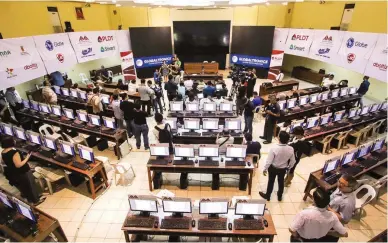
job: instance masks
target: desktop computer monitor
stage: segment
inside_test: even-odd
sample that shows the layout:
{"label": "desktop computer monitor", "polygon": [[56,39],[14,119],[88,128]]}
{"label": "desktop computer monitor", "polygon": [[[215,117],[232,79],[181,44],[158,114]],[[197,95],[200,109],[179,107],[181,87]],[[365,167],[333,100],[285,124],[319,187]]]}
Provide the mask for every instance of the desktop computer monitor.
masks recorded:
{"label": "desktop computer monitor", "polygon": [[358,149],[354,149],[348,152],[343,155],[341,161],[341,165],[343,166],[351,162],[355,159],[356,155],[357,155]]}
{"label": "desktop computer monitor", "polygon": [[200,144],[198,148],[199,148],[199,157],[219,157],[219,145],[205,144]]}
{"label": "desktop computer monitor", "polygon": [[54,90],[55,93],[59,95],[61,95],[61,87],[57,86],[52,86]]}
{"label": "desktop computer monitor", "polygon": [[185,129],[194,130],[199,130],[200,128],[200,119],[194,118],[184,118],[184,127]]}
{"label": "desktop computer monitor", "polygon": [[171,155],[169,153],[169,144],[167,143],[161,143],[159,144],[151,144],[150,147],[150,155],[153,156],[163,157]]}
{"label": "desktop computer monitor", "polygon": [[222,84],[216,84],[216,90],[221,90],[222,88]]}
{"label": "desktop computer monitor", "polygon": [[183,111],[183,101],[173,101],[171,102],[170,103],[170,110],[173,112],[179,112]]}
{"label": "desktop computer monitor", "polygon": [[0,200],[5,206],[9,208],[14,209],[14,207],[9,199],[7,195],[0,191]]}
{"label": "desktop computer monitor", "polygon": [[64,88],[62,87],[61,89],[63,97],[64,96],[69,96],[70,94],[69,93],[69,89],[68,88]]}
{"label": "desktop computer monitor", "polygon": [[4,134],[11,136],[14,136],[13,128],[12,128],[13,126],[9,124],[5,123],[0,123],[1,126]]}
{"label": "desktop computer monitor", "polygon": [[186,111],[195,112],[199,111],[199,103],[197,102],[187,102],[186,105]]}
{"label": "desktop computer monitor", "polygon": [[320,93],[320,100],[323,101],[328,99],[330,91],[329,93],[329,91],[325,91],[325,92]]}
{"label": "desktop computer monitor", "polygon": [[299,99],[299,105],[302,106],[308,103],[308,100],[309,96],[301,96]]}
{"label": "desktop computer monitor", "polygon": [[203,118],[202,121],[202,129],[207,130],[218,130],[219,128],[219,119],[217,118]]}
{"label": "desktop computer monitor", "polygon": [[88,114],[90,123],[95,126],[101,126],[100,119],[100,117],[98,115]]}
{"label": "desktop computer monitor", "polygon": [[246,150],[247,146],[246,145],[228,144],[226,147],[226,157],[229,158],[239,158],[244,159],[246,156]]}
{"label": "desktop computer monitor", "polygon": [[87,100],[87,95],[86,91],[80,91],[82,90],[78,91],[79,97],[80,98],[84,100]]}
{"label": "desktop computer monitor", "polygon": [[71,143],[66,141],[60,140],[59,139],[59,143],[61,151],[66,154],[73,156],[75,156],[75,153],[74,144]]}
{"label": "desktop computer monitor", "polygon": [[163,198],[162,202],[163,210],[166,213],[172,213],[176,215],[181,215],[184,213],[191,213],[192,211],[192,203],[190,198],[182,198],[175,197],[171,198]]}
{"label": "desktop computer monitor", "polygon": [[31,108],[36,111],[39,112],[40,111],[39,104],[39,103],[35,101],[31,101],[30,104],[31,102]]}
{"label": "desktop computer monitor", "polygon": [[199,93],[198,92],[197,97],[199,100],[203,98],[203,93]]}
{"label": "desktop computer monitor", "polygon": [[332,98],[337,98],[339,95],[339,89],[334,89],[336,90],[332,90],[331,93],[331,98],[334,99]]}
{"label": "desktop computer monitor", "polygon": [[382,102],[380,106],[380,110],[386,111],[387,110],[388,102],[387,101],[383,101],[385,102]]}
{"label": "desktop computer monitor", "polygon": [[311,94],[309,98],[309,103],[312,103],[310,104],[317,102],[318,100],[318,94]]}
{"label": "desktop computer monitor", "polygon": [[334,117],[333,122],[336,122],[341,121],[344,116],[345,112],[345,110],[341,110],[343,111],[338,111],[334,113]]}
{"label": "desktop computer monitor", "polygon": [[53,114],[60,117],[61,115],[62,117],[61,107],[57,105],[51,105],[51,109]]}
{"label": "desktop computer monitor", "polygon": [[176,144],[174,147],[174,153],[176,157],[186,157],[184,158],[190,157],[194,157],[194,145],[188,145],[180,144]]}
{"label": "desktop computer monitor", "polygon": [[322,170],[322,174],[326,174],[331,172],[335,170],[338,166],[341,158],[340,156],[337,156],[335,157],[325,161],[325,164]]}
{"label": "desktop computer monitor", "polygon": [[104,124],[105,127],[113,129],[116,129],[116,122],[114,118],[113,118],[102,116],[102,117]]}
{"label": "desktop computer monitor", "polygon": [[245,200],[240,200],[236,201],[235,210],[235,215],[250,216],[263,216],[265,212],[266,203],[265,200],[249,199]]}
{"label": "desktop computer monitor", "polygon": [[75,119],[74,114],[72,109],[64,108],[63,109],[64,113],[67,118],[70,119],[74,120]]}
{"label": "desktop computer monitor", "polygon": [[44,113],[49,114],[51,113],[49,106],[49,105],[43,103],[39,103],[40,111]]}
{"label": "desktop computer monitor", "polygon": [[110,99],[109,95],[104,94],[100,94],[100,98],[102,102],[102,103],[107,104],[111,103],[109,101],[109,97]]}
{"label": "desktop computer monitor", "polygon": [[26,131],[26,132],[28,139],[30,142],[38,145],[42,145],[43,144],[41,139],[40,134],[32,131]]}
{"label": "desktop computer monitor", "polygon": [[85,122],[87,123],[88,121],[88,112],[87,114],[86,110],[77,110],[76,113],[77,111],[77,116],[80,121]]}
{"label": "desktop computer monitor", "polygon": [[357,158],[360,158],[366,155],[370,152],[371,148],[372,148],[373,142],[369,142],[363,145],[359,146],[358,151]]}
{"label": "desktop computer monitor", "polygon": [[29,100],[22,99],[23,107],[26,108],[31,108],[30,105],[30,104]]}
{"label": "desktop computer monitor", "polygon": [[226,118],[225,121],[225,129],[230,130],[241,130],[241,120],[237,118]]}
{"label": "desktop computer monitor", "polygon": [[288,99],[287,102],[287,108],[289,109],[295,107],[296,105],[297,98],[291,98],[293,99]]}
{"label": "desktop computer monitor", "polygon": [[158,212],[157,202],[157,198],[153,196],[143,196],[129,195],[128,198],[130,209],[132,211],[136,212],[140,212],[145,216],[149,216],[150,213],[154,212]]}
{"label": "desktop computer monitor", "polygon": [[78,98],[78,93],[77,89],[74,89],[70,88],[70,95],[75,98]]}
{"label": "desktop computer monitor", "polygon": [[346,87],[344,87],[340,89],[340,91],[339,96],[342,97],[347,95],[348,93],[348,88]]}
{"label": "desktop computer monitor", "polygon": [[57,151],[56,140],[56,139],[50,136],[43,136],[44,146],[50,149]]}
{"label": "desktop computer monitor", "polygon": [[320,125],[324,125],[330,122],[330,119],[332,115],[332,113],[327,113],[320,116]]}
{"label": "desktop computer monitor", "polygon": [[319,117],[320,116],[315,116],[317,117],[312,117],[307,119],[306,128],[307,129],[313,128],[317,126],[318,125]]}
{"label": "desktop computer monitor", "polygon": [[233,104],[229,102],[222,102],[221,104],[220,102],[219,109],[220,111],[225,112],[233,112]]}
{"label": "desktop computer monitor", "polygon": [[349,87],[348,90],[348,95],[351,95],[356,93],[357,92],[357,88],[355,87]]}
{"label": "desktop computer monitor", "polygon": [[213,215],[224,214],[228,214],[228,210],[229,200],[227,199],[219,199],[214,198],[210,199],[201,199],[199,203],[199,214],[208,214]]}
{"label": "desktop computer monitor", "polygon": [[95,162],[94,153],[93,149],[89,147],[84,146],[80,144],[78,144],[77,147],[79,152],[79,156],[83,159],[89,162],[93,163]]}
{"label": "desktop computer monitor", "polygon": [[20,214],[34,223],[37,223],[37,219],[32,209],[29,205],[14,197],[12,199],[14,203],[19,214]]}
{"label": "desktop computer monitor", "polygon": [[379,108],[380,104],[373,104],[373,106],[372,104],[369,112],[375,112],[379,110]]}
{"label": "desktop computer monitor", "polygon": [[295,127],[299,127],[297,126],[303,127],[304,121],[304,119],[302,119],[300,120],[292,121],[290,127],[290,133],[292,133]]}
{"label": "desktop computer monitor", "polygon": [[371,107],[370,105],[367,105],[363,107],[362,106],[360,114],[361,116],[364,115],[368,115],[369,112]]}
{"label": "desktop computer monitor", "polygon": [[166,124],[169,124],[172,130],[176,130],[177,128],[177,118],[173,118],[169,117],[170,118],[166,118],[165,121]]}
{"label": "desktop computer monitor", "polygon": [[216,112],[217,108],[217,104],[214,102],[205,102],[203,105],[203,111],[208,112]]}
{"label": "desktop computer monitor", "polygon": [[20,127],[13,126],[14,133],[17,138],[21,139],[26,141],[27,139],[25,134],[25,130],[22,128],[18,128]]}
{"label": "desktop computer monitor", "polygon": [[358,115],[358,114],[360,110],[358,107],[356,107],[349,109],[349,111],[348,118],[352,118]]}
{"label": "desktop computer monitor", "polygon": [[280,110],[284,110],[286,107],[287,101],[283,100],[284,101],[279,101],[277,102],[280,108]]}
{"label": "desktop computer monitor", "polygon": [[379,138],[374,141],[373,144],[371,151],[372,152],[382,149],[384,145],[385,139],[385,137],[381,137],[383,138]]}

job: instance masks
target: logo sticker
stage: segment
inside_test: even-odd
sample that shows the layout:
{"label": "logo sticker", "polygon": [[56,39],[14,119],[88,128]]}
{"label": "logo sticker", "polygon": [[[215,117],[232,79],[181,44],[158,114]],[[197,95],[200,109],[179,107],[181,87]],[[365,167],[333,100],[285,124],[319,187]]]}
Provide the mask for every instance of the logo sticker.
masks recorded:
{"label": "logo sticker", "polygon": [[237,62],[238,61],[238,57],[237,56],[233,56],[232,58],[232,62]]}
{"label": "logo sticker", "polygon": [[330,52],[330,49],[328,48],[321,48],[323,49],[319,49],[318,52],[318,53],[322,55],[322,54],[326,54]]}
{"label": "logo sticker", "polygon": [[350,38],[347,40],[346,45],[348,48],[352,48],[354,45],[354,41],[355,43],[354,38],[350,37],[352,38]]}
{"label": "logo sticker", "polygon": [[353,62],[355,60],[356,56],[354,53],[349,53],[347,56],[347,60],[349,64]]}
{"label": "logo sticker", "polygon": [[99,43],[106,41],[113,41],[113,36],[98,36],[98,42],[101,42]]}
{"label": "logo sticker", "polygon": [[7,78],[11,78],[16,76],[18,76],[13,74],[14,69],[12,68],[7,68],[6,70],[7,74]]}
{"label": "logo sticker", "polygon": [[387,65],[386,64],[374,63],[373,62],[373,66],[377,68],[382,71],[387,71]]}
{"label": "logo sticker", "polygon": [[110,46],[112,47],[101,47],[100,50],[102,52],[110,51],[114,51],[115,50],[115,46]]}
{"label": "logo sticker", "polygon": [[5,57],[12,54],[11,53],[8,49],[7,51],[0,51],[0,57]]}
{"label": "logo sticker", "polygon": [[49,40],[48,39],[45,43],[45,46],[47,50],[51,51],[55,48],[54,47],[53,43]]}
{"label": "logo sticker", "polygon": [[29,53],[25,51],[25,50],[23,46],[20,46],[21,51],[21,55],[29,55]]}
{"label": "logo sticker", "polygon": [[301,47],[294,45],[291,44],[290,46],[290,50],[300,51],[304,51],[305,49],[305,47]]}
{"label": "logo sticker", "polygon": [[93,56],[96,54],[92,54],[92,48],[90,47],[81,51],[82,55],[81,58]]}
{"label": "logo sticker", "polygon": [[60,53],[59,52],[56,56],[59,62],[62,63],[64,62],[64,55]]}
{"label": "logo sticker", "polygon": [[326,35],[323,40],[324,41],[332,41],[332,36],[328,36]]}
{"label": "logo sticker", "polygon": [[307,41],[309,37],[308,35],[298,35],[294,34],[292,37],[292,40],[298,40]]}
{"label": "logo sticker", "polygon": [[37,69],[38,68],[38,64],[34,63],[33,64],[24,66],[25,71],[26,70],[30,70]]}
{"label": "logo sticker", "polygon": [[141,59],[137,59],[136,61],[136,65],[139,67],[143,66],[143,61]]}
{"label": "logo sticker", "polygon": [[90,43],[90,41],[87,36],[80,36],[79,41],[80,44],[86,44]]}

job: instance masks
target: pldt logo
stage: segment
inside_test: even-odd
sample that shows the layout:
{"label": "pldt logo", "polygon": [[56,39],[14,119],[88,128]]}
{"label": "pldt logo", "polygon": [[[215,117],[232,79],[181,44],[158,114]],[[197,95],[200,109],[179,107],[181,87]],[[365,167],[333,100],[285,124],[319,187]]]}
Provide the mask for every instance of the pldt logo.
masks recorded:
{"label": "pldt logo", "polygon": [[106,41],[113,41],[113,36],[98,36],[98,42],[101,42],[99,43]]}
{"label": "pldt logo", "polygon": [[308,35],[298,35],[294,34],[292,37],[292,40],[298,40],[307,41],[309,37]]}

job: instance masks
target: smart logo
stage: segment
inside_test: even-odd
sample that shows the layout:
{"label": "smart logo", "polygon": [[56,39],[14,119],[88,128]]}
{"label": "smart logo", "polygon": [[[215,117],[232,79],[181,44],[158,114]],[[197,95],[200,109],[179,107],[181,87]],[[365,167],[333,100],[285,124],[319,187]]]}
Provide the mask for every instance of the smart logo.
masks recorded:
{"label": "smart logo", "polygon": [[114,51],[115,50],[115,46],[110,46],[112,47],[101,47],[100,50],[101,52]]}
{"label": "smart logo", "polygon": [[347,60],[349,64],[353,62],[356,58],[356,55],[353,53],[349,53],[347,56]]}
{"label": "smart logo", "polygon": [[99,43],[106,41],[113,41],[113,36],[98,36],[98,42],[101,42]]}
{"label": "smart logo", "polygon": [[137,59],[136,62],[136,66],[140,67],[143,66],[143,61],[141,59]]}
{"label": "smart logo", "polygon": [[296,40],[307,41],[309,37],[308,35],[298,35],[294,34],[292,37],[292,40]]}
{"label": "smart logo", "polygon": [[291,50],[300,51],[304,51],[305,49],[305,47],[301,47],[291,44],[289,49]]}

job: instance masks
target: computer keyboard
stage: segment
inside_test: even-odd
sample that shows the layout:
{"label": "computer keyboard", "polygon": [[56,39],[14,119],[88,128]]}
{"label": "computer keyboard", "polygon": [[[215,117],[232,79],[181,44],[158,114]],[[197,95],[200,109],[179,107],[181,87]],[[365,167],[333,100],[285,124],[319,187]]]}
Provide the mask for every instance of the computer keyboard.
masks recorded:
{"label": "computer keyboard", "polygon": [[217,134],[218,133],[212,132],[202,132],[202,136],[216,136]]}
{"label": "computer keyboard", "polygon": [[109,129],[105,130],[101,130],[102,133],[109,134],[111,135],[116,133],[116,130],[112,129]]}
{"label": "computer keyboard", "polygon": [[14,220],[11,226],[11,227],[14,231],[20,235],[25,238],[26,237],[30,235],[33,231],[34,224],[25,219],[18,219]]}
{"label": "computer keyboard", "polygon": [[213,113],[202,113],[201,116],[204,117],[213,117],[216,115]]}
{"label": "computer keyboard", "polygon": [[226,220],[210,219],[199,219],[198,222],[198,229],[201,230],[226,230],[227,228],[227,222]]}
{"label": "computer keyboard", "polygon": [[329,184],[332,185],[334,185],[342,175],[341,173],[335,173],[337,174],[333,174],[322,179],[325,181]]}
{"label": "computer keyboard", "polygon": [[162,219],[161,226],[160,228],[163,229],[190,229],[191,219],[185,218],[169,218],[167,219]]}
{"label": "computer keyboard", "polygon": [[359,166],[350,166],[346,168],[343,168],[341,169],[341,173],[351,175],[349,176],[353,176],[356,175],[362,171],[363,171],[363,168]]}
{"label": "computer keyboard", "polygon": [[22,146],[23,148],[29,151],[37,152],[39,150],[40,146],[38,145],[28,145],[30,144]]}
{"label": "computer keyboard", "polygon": [[188,117],[197,117],[201,116],[201,114],[197,112],[198,113],[186,113],[185,115]]}
{"label": "computer keyboard", "polygon": [[230,135],[234,137],[241,136],[242,134],[242,132],[231,132]]}
{"label": "computer keyboard", "polygon": [[263,230],[264,228],[264,226],[262,220],[255,219],[251,220],[239,219],[235,219],[234,222],[234,229],[239,230]]}
{"label": "computer keyboard", "polygon": [[73,157],[63,157],[59,155],[55,155],[53,159],[61,163],[65,164],[69,164],[71,161],[72,163]]}
{"label": "computer keyboard", "polygon": [[367,158],[369,159],[365,159],[359,160],[359,162],[358,163],[366,168],[369,168],[373,166],[378,163],[378,160],[373,158]]}
{"label": "computer keyboard", "polygon": [[200,160],[199,162],[199,166],[219,166],[219,161],[211,160]]}
{"label": "computer keyboard", "polygon": [[166,165],[168,164],[168,160],[164,160],[165,159],[161,160],[150,160],[148,163],[152,165]]}
{"label": "computer keyboard", "polygon": [[371,152],[371,155],[375,158],[379,160],[383,160],[383,159],[387,158],[387,153],[386,151],[382,152],[378,152],[374,151],[375,152]]}
{"label": "computer keyboard", "polygon": [[40,148],[37,152],[42,155],[46,157],[50,157],[49,158],[55,155],[55,152],[54,152],[50,150],[46,150],[41,148],[41,150]]}
{"label": "computer keyboard", "polygon": [[76,161],[73,161],[72,166],[82,170],[87,170],[91,167],[89,165],[85,163],[81,163]]}
{"label": "computer keyboard", "polygon": [[86,126],[87,129],[92,131],[96,131],[100,130],[100,127],[96,126]]}
{"label": "computer keyboard", "polygon": [[182,136],[201,136],[201,134],[197,132],[182,132]]}
{"label": "computer keyboard", "polygon": [[230,117],[234,115],[233,113],[218,113],[217,116],[222,117]]}
{"label": "computer keyboard", "polygon": [[244,161],[239,161],[234,160],[230,161],[226,161],[225,164],[227,166],[246,166],[246,162]]}
{"label": "computer keyboard", "polygon": [[137,227],[152,228],[154,225],[156,218],[138,218],[130,217],[126,219],[125,224],[126,227]]}
{"label": "computer keyboard", "polygon": [[174,160],[173,165],[193,165],[194,163],[194,161],[190,160]]}
{"label": "computer keyboard", "polygon": [[75,122],[72,124],[76,127],[85,127],[85,124],[81,123],[77,123]]}

